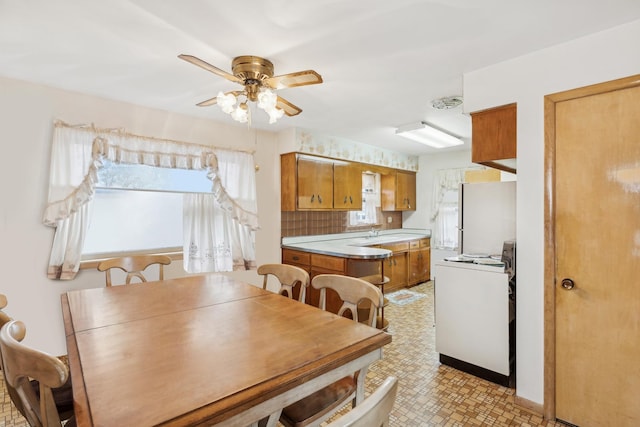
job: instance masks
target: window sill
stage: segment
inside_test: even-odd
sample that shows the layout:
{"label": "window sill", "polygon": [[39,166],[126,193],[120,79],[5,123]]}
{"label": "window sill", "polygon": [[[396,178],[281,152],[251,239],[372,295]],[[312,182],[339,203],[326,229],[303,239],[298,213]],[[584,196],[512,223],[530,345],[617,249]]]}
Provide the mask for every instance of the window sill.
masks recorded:
{"label": "window sill", "polygon": [[102,254],[94,254],[87,256],[87,258],[81,260],[79,270],[96,269],[99,263],[107,259],[116,257],[138,255],[165,255],[170,257],[172,261],[183,260],[183,255],[182,248],[166,248],[164,249],[159,249],[155,251],[150,250],[144,251],[125,252]]}

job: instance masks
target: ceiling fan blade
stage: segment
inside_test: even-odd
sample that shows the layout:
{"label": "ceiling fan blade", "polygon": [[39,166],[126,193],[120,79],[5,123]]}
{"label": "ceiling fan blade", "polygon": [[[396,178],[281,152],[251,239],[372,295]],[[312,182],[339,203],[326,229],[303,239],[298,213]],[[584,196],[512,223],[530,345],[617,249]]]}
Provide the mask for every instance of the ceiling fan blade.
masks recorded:
{"label": "ceiling fan blade", "polygon": [[182,54],[177,57],[220,76],[226,79],[240,84],[244,84],[244,81],[234,75],[229,73],[214,66],[198,58],[191,55]]}
{"label": "ceiling fan blade", "polygon": [[279,96],[278,95],[277,100],[276,107],[283,110],[287,116],[294,116],[302,112],[302,109],[301,109],[283,98]]}
{"label": "ceiling fan blade", "polygon": [[[196,104],[197,106],[204,107],[214,105],[217,103],[217,97],[218,96],[214,97]],[[225,95],[232,94],[237,97],[245,93],[242,91],[231,91],[226,93],[225,94]]]}
{"label": "ceiling fan blade", "polygon": [[264,80],[263,84],[273,89],[278,89],[309,85],[323,83],[322,77],[316,72],[312,70],[306,70],[272,77]]}

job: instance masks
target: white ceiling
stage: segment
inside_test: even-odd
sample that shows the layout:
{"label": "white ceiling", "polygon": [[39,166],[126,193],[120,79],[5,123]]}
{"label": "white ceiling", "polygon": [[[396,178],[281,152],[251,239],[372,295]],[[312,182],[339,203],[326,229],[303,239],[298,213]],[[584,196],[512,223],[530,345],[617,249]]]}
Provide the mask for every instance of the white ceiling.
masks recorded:
{"label": "white ceiling", "polygon": [[238,90],[240,86],[177,58],[179,53],[192,54],[230,73],[232,58],[241,55],[262,56],[274,62],[276,75],[314,68],[323,77],[324,84],[279,90],[278,94],[304,110],[296,117],[284,117],[270,126],[263,111],[254,112],[252,127],[276,130],[298,127],[412,154],[433,152],[428,148],[393,135],[397,126],[423,120],[463,138],[468,148],[470,136],[470,117],[460,107],[439,112],[430,107],[431,99],[462,94],[462,74],[505,60],[640,18],[640,0],[315,0],[172,1],[142,0],[0,0],[0,75],[242,126],[215,107],[195,107],[196,103],[212,97],[220,91]]}

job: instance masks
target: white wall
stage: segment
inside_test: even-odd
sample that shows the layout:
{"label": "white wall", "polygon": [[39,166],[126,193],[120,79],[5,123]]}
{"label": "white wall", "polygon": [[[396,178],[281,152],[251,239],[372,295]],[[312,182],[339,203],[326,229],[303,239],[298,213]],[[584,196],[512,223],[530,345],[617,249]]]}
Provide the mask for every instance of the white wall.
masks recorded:
{"label": "white wall", "polygon": [[640,38],[640,19],[631,23],[476,71],[464,75],[464,106],[466,113],[514,102],[518,103],[517,230],[518,255],[517,260],[518,279],[517,295],[517,395],[532,402],[543,403],[543,299],[544,179],[544,122],[543,97],[549,94],[620,78],[640,73],[640,50],[637,45]]}
{"label": "white wall", "polygon": [[[279,165],[277,135],[269,132],[257,132],[244,126],[234,126],[65,91],[8,79],[0,78],[0,136],[3,150],[0,183],[2,202],[0,221],[2,244],[0,250],[1,272],[0,293],[6,294],[9,302],[6,311],[13,317],[24,321],[27,326],[27,344],[55,354],[67,353],[60,304],[60,295],[68,290],[104,286],[104,274],[91,270],[82,270],[74,281],[55,281],[45,278],[54,229],[42,225],[41,221],[47,197],[52,126],[54,119],[60,119],[70,123],[92,123],[103,128],[122,128],[136,134],[223,147],[255,150],[255,161],[260,167],[257,177],[257,194],[261,228],[256,234],[256,255],[258,264],[280,261]],[[167,271],[168,278],[184,274],[181,262],[174,262]],[[253,283],[260,283],[255,271],[231,274]]]}

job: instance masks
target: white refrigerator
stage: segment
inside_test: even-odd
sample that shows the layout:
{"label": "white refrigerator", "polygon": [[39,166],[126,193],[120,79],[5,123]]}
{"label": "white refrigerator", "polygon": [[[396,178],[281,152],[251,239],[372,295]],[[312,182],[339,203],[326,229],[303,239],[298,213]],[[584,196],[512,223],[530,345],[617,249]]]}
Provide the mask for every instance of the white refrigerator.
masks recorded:
{"label": "white refrigerator", "polygon": [[516,181],[500,181],[502,182],[470,183],[461,184],[459,195],[459,254],[471,254],[498,255],[502,254],[503,244],[505,240],[516,240]]}

